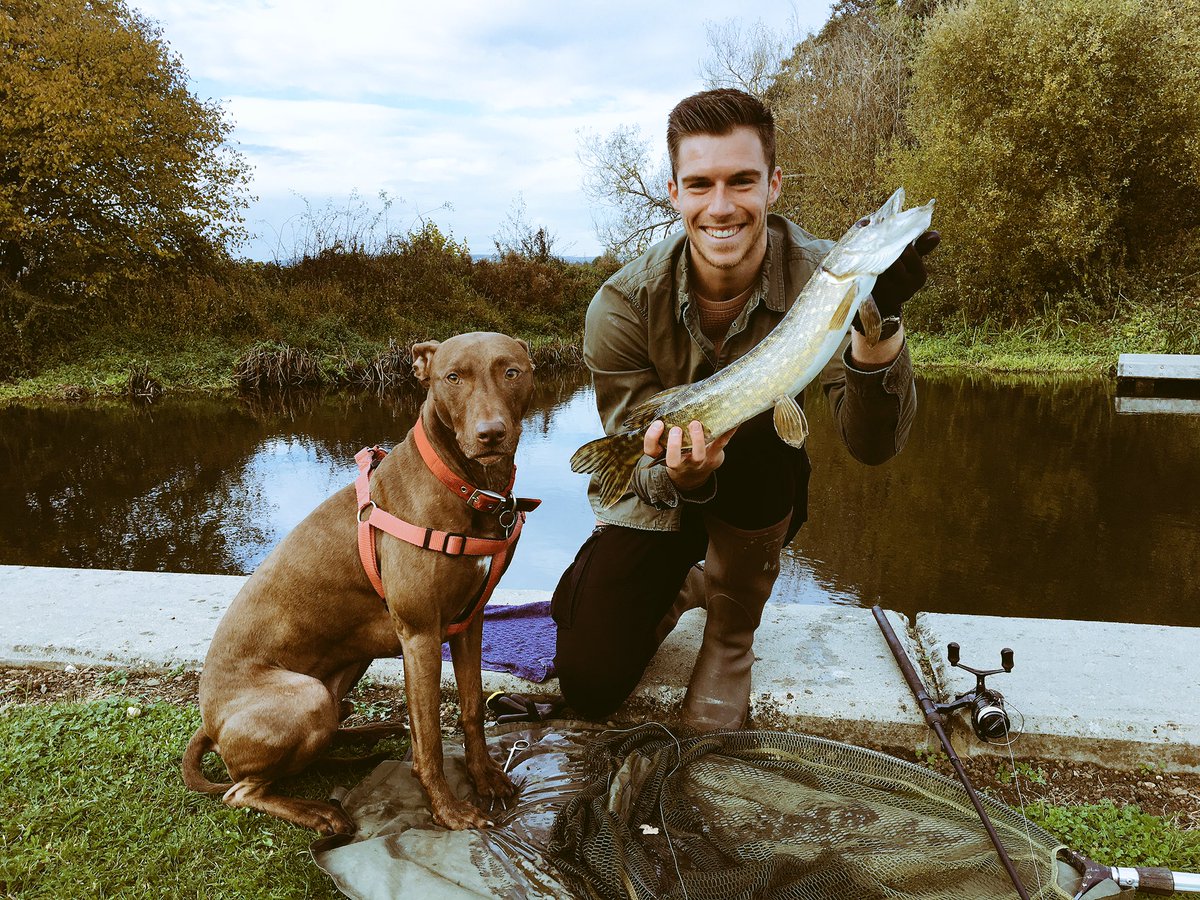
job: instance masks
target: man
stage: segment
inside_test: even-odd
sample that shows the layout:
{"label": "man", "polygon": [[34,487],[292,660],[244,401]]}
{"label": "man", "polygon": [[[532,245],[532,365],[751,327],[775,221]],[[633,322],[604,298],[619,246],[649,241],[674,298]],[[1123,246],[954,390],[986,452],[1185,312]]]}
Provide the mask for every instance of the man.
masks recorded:
{"label": "man", "polygon": [[[556,664],[564,697],[579,714],[606,717],[632,692],[662,638],[685,608],[701,604],[708,610],[704,636],[684,700],[683,721],[698,730],[743,727],[748,711],[753,635],[779,570],[780,553],[806,519],[809,464],[806,452],[785,445],[774,432],[770,410],[730,432],[705,443],[702,422],[689,424],[691,450],[683,453],[683,430],[654,422],[645,433],[643,464],[665,454],[665,465],[638,467],[631,491],[608,510],[597,503],[595,478],[589,491],[599,523],[556,588],[551,609],[558,628]],[[672,167],[669,195],[685,226],[618,271],[596,294],[587,313],[584,347],[606,433],[617,431],[628,410],[664,388],[700,380],[748,352],[779,322],[832,245],[767,211],[780,193],[783,172],[775,165],[774,119],[760,101],[741,91],[722,89],[686,98],[670,113],[667,138]],[[840,435],[854,457],[868,464],[881,464],[903,448],[916,406],[913,373],[899,318],[901,306],[926,280],[921,255],[937,246],[937,232],[927,232],[877,282],[873,295],[885,321],[882,339],[873,349],[857,330],[821,376]],[[702,583],[694,591],[688,570],[703,559]]]}

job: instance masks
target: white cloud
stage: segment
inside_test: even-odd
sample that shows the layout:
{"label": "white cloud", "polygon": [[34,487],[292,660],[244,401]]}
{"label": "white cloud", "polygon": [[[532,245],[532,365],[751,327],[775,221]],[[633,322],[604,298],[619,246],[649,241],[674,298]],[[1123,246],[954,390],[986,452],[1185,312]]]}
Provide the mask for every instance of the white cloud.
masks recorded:
{"label": "white cloud", "polygon": [[[451,203],[455,210],[432,216],[479,252],[486,252],[518,193],[524,197],[530,222],[549,226],[566,252],[587,256],[598,251],[577,157],[579,129],[606,132],[621,124],[635,124],[658,141],[671,105],[702,86],[697,69],[707,49],[705,23],[728,19],[729,4],[697,0],[683,14],[677,5],[618,2],[572,5],[529,0],[522,2],[346,2],[335,7],[324,0],[132,0],[143,13],[162,24],[165,38],[184,60],[197,95],[220,99],[236,124],[235,138],[256,170],[252,189],[259,199],[246,215],[251,228],[265,236],[248,250],[260,258],[277,251],[275,235],[303,206],[296,193],[318,206],[356,190],[368,198],[383,190],[406,201],[409,215]],[[738,18],[749,25],[758,20],[782,32],[798,21],[803,31],[819,27],[828,15],[829,0],[800,0],[794,8],[766,0],[739,3]]]}

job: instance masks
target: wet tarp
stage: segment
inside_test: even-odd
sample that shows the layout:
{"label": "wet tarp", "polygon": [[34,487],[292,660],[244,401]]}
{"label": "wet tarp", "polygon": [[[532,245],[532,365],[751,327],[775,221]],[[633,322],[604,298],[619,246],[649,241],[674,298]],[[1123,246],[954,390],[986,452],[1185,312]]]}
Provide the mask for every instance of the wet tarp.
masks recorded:
{"label": "wet tarp", "polygon": [[[563,722],[513,727],[491,739],[493,757],[504,761],[518,740],[529,744],[512,755],[511,776],[522,785],[518,798],[492,810],[494,829],[451,832],[433,824],[426,797],[405,761],[384,762],[342,800],[358,827],[356,835],[320,839],[311,847],[316,862],[348,897],[361,898],[419,898],[708,897],[829,897],[944,898],[1015,896],[981,830],[965,811],[961,786],[919,766],[849,745],[805,736],[766,732],[733,732],[715,737],[679,738],[660,725],[604,732],[589,724]],[[1056,857],[1056,841],[1008,808],[989,800],[993,820],[1013,835],[1010,849],[1036,898],[1070,898],[1078,891],[1078,876]],[[446,774],[457,795],[474,800],[461,747],[445,746]],[[1113,895],[1117,887],[1110,882],[1090,890],[1085,900]]]}
{"label": "wet tarp", "polygon": [[[503,763],[517,740],[526,740],[530,747],[514,753],[509,775],[523,787],[507,809],[497,804],[490,813],[497,827],[483,831],[449,831],[433,824],[426,795],[412,774],[410,761],[388,761],[380,765],[342,799],[343,806],[359,828],[355,836],[323,838],[311,846],[315,861],[347,896],[364,900],[392,900],[399,897],[457,900],[469,898],[527,898],[552,900],[572,896],[544,855],[555,815],[582,786],[580,761],[596,731],[584,723],[559,723],[555,726],[519,727],[490,739],[492,755]],[[471,787],[461,746],[444,745],[446,776],[458,796],[479,802]]]}

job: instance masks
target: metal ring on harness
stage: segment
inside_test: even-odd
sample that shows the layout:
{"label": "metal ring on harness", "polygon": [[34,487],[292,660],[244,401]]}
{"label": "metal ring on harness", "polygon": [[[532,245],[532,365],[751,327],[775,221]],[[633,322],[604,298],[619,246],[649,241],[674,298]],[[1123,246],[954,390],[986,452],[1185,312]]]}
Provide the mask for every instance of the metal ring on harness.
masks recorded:
{"label": "metal ring on harness", "polygon": [[505,530],[506,536],[512,531],[517,519],[517,511],[512,508],[507,508],[497,515],[497,520],[501,527]]}
{"label": "metal ring on harness", "polygon": [[[360,523],[364,523],[368,522],[372,513],[377,507],[374,501],[368,501],[358,510],[357,518]],[[368,511],[366,517],[363,516],[364,511]]]}

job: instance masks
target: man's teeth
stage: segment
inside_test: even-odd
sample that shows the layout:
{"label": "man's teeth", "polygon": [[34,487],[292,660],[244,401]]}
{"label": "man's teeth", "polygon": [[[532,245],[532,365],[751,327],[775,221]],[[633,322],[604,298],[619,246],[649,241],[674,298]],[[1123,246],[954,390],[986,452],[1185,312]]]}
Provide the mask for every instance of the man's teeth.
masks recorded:
{"label": "man's teeth", "polygon": [[709,235],[716,238],[725,238],[733,236],[739,230],[739,226],[729,226],[731,227],[716,229],[718,228],[707,228],[706,230]]}

